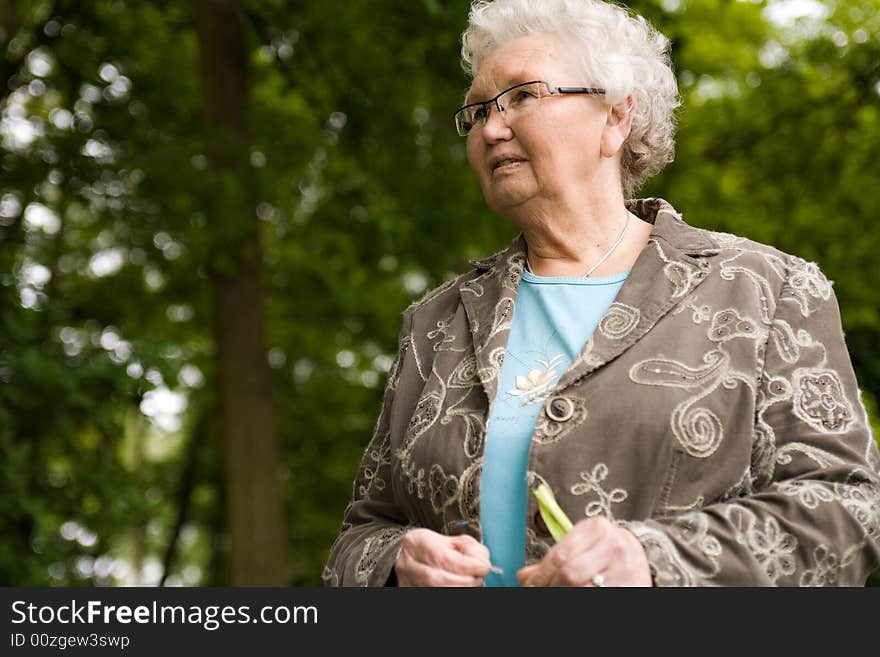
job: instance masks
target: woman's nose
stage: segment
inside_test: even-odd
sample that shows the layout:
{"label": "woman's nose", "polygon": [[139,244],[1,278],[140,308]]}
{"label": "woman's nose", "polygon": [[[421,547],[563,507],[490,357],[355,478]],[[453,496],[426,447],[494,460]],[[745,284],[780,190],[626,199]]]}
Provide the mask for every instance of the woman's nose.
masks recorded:
{"label": "woman's nose", "polygon": [[489,113],[485,124],[483,125],[482,132],[484,139],[491,142],[508,139],[512,137],[512,131],[503,112],[499,111],[497,107],[493,107]]}

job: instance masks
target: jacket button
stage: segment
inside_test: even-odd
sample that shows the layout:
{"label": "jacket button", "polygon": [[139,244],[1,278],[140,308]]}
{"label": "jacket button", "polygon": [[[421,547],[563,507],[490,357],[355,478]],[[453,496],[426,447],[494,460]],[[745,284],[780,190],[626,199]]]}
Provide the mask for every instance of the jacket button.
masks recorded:
{"label": "jacket button", "polygon": [[564,422],[572,417],[574,410],[574,404],[570,399],[560,396],[549,398],[545,404],[545,412],[550,419],[556,422]]}

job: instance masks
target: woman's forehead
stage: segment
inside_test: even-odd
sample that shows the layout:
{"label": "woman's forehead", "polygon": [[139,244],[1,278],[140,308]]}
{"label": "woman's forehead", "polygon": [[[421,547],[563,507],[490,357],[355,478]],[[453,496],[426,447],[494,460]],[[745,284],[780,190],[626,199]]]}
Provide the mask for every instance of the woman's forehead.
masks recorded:
{"label": "woman's forehead", "polygon": [[[519,83],[535,80],[554,78],[559,75],[570,76],[573,68],[573,62],[561,52],[559,41],[552,34],[520,38],[499,47],[490,53],[483,62],[477,72],[466,98],[469,103],[484,98],[490,98],[501,91]],[[575,83],[565,79],[562,84]]]}
{"label": "woman's forehead", "polygon": [[498,74],[487,80],[476,78],[467,95],[467,101],[474,102],[482,98],[489,98],[510,87],[525,82],[543,79],[544,75],[538,67],[521,67],[521,68]]}

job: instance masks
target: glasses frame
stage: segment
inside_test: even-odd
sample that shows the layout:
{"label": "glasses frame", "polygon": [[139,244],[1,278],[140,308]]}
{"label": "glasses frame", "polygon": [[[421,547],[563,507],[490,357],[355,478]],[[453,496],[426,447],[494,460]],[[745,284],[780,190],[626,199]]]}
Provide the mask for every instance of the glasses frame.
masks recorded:
{"label": "glasses frame", "polygon": [[606,89],[594,87],[566,86],[554,86],[543,80],[533,80],[515,85],[501,92],[489,100],[471,103],[463,106],[454,113],[453,118],[458,136],[468,136],[473,130],[464,131],[458,119],[461,112],[473,107],[484,107],[486,111],[486,117],[484,123],[488,120],[492,104],[498,109],[499,113],[503,115],[505,111],[499,104],[498,99],[511,91],[520,87],[536,84],[543,84],[548,91],[548,95],[569,94],[594,95],[602,95],[606,94]]}

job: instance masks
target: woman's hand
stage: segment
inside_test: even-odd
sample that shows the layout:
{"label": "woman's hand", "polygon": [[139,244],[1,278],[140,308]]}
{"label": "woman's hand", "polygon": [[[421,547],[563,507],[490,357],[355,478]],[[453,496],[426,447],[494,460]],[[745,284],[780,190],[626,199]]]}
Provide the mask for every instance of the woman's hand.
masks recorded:
{"label": "woman's hand", "polygon": [[490,561],[488,548],[469,535],[447,536],[428,529],[420,528],[407,531],[402,540],[402,547],[395,564],[398,586],[427,586],[434,587],[457,586],[463,587],[482,586],[484,577],[489,571]]}
{"label": "woman's hand", "polygon": [[647,557],[640,543],[632,533],[601,516],[580,520],[557,544],[552,547],[540,562],[520,569],[516,575],[522,586],[595,586],[593,576],[602,575],[599,579],[603,586],[652,586],[652,580]]}

